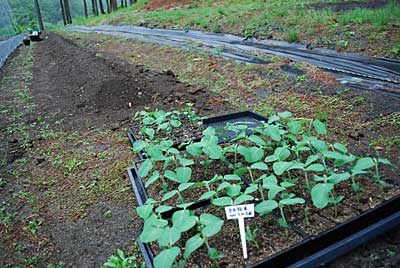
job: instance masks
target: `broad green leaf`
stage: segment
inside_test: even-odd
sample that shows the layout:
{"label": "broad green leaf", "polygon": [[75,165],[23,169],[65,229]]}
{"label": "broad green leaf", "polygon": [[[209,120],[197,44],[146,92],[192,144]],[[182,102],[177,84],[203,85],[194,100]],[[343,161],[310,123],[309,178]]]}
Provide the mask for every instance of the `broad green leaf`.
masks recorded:
{"label": "broad green leaf", "polygon": [[301,124],[297,121],[291,121],[287,124],[289,132],[293,134],[297,134],[296,135],[301,133],[302,132],[302,128]]}
{"label": "broad green leaf", "polygon": [[311,141],[311,145],[317,150],[321,152],[325,151],[326,149],[327,151],[327,147],[325,142],[321,140],[313,140],[315,141]]}
{"label": "broad green leaf", "polygon": [[160,175],[158,171],[154,171],[151,177],[147,180],[145,184],[145,188],[146,188],[150,185],[156,181],[160,178]]}
{"label": "broad green leaf", "polygon": [[264,150],[262,148],[256,147],[252,147],[238,146],[237,152],[240,154],[244,157],[247,162],[252,163],[256,162],[261,160],[264,154]]}
{"label": "broad green leaf", "polygon": [[186,241],[184,254],[184,258],[187,259],[188,259],[190,255],[203,245],[205,241],[203,238],[201,238],[200,234],[197,234]]}
{"label": "broad green leaf", "polygon": [[335,173],[331,175],[328,177],[329,181],[330,182],[334,184],[337,184],[350,178],[350,174],[347,172],[346,173],[342,173],[338,174]]}
{"label": "broad green leaf", "polygon": [[267,134],[273,141],[277,141],[277,142],[281,141],[281,136],[279,128],[275,126],[268,126],[267,130]]}
{"label": "broad green leaf", "polygon": [[147,136],[149,136],[150,139],[154,139],[155,132],[154,129],[150,128],[146,128],[144,132]]}
{"label": "broad green leaf", "polygon": [[263,186],[264,188],[269,189],[267,188],[266,187],[269,185],[274,185],[276,186],[278,182],[276,176],[272,174],[267,177],[263,178]]}
{"label": "broad green leaf", "polygon": [[171,210],[175,208],[172,206],[162,205],[158,207],[157,207],[155,211],[158,213],[163,213]]}
{"label": "broad green leaf", "polygon": [[181,232],[175,228],[173,227],[166,227],[163,232],[158,239],[158,244],[159,242],[160,247],[166,247],[171,246],[181,238]]}
{"label": "broad green leaf", "polygon": [[221,198],[217,198],[213,200],[212,199],[212,204],[214,204],[214,205],[223,207],[228,206],[233,204],[233,202],[232,198],[228,197],[219,197]]}
{"label": "broad green leaf", "polygon": [[291,162],[279,161],[281,162],[275,162],[273,165],[273,170],[276,175],[281,175],[285,172],[289,170],[293,165],[295,163]]}
{"label": "broad green leaf", "polygon": [[177,194],[177,191],[176,190],[172,190],[172,191],[166,193],[162,198],[162,202],[164,202],[171,198],[176,194]]}
{"label": "broad green leaf", "polygon": [[348,152],[347,148],[342,144],[340,143],[336,143],[332,146],[334,146],[334,148],[342,153],[346,154]]}
{"label": "broad green leaf", "polygon": [[182,166],[186,167],[194,164],[194,160],[185,158],[179,158],[179,162],[180,162]]}
{"label": "broad green leaf", "polygon": [[160,146],[163,151],[164,149],[164,151],[169,149],[173,144],[173,141],[171,140],[164,140],[160,142]]}
{"label": "broad green leaf", "polygon": [[218,192],[225,189],[230,186],[232,185],[228,182],[223,182],[218,186],[217,191]]}
{"label": "broad green leaf", "polygon": [[278,203],[274,200],[267,200],[263,201],[255,206],[255,211],[260,214],[262,215],[270,213],[275,209],[278,207]]}
{"label": "broad green leaf", "polygon": [[250,195],[245,194],[241,194],[243,195],[238,196],[235,200],[233,204],[234,205],[238,205],[243,203],[247,201],[251,201],[254,200],[254,197]]}
{"label": "broad green leaf", "polygon": [[149,172],[150,172],[153,167],[153,165],[150,159],[146,159],[141,165],[139,169],[138,175],[141,177],[147,177]]}
{"label": "broad green leaf", "polygon": [[136,208],[137,213],[141,218],[147,220],[145,219],[149,218],[153,211],[154,206],[152,205],[143,205],[141,206]]}
{"label": "broad green leaf", "polygon": [[285,190],[285,188],[275,185],[263,185],[264,188],[268,189],[268,199],[274,199],[279,192],[280,194],[280,192]]}
{"label": "broad green leaf", "polygon": [[233,184],[225,188],[226,192],[230,197],[234,197],[239,195],[240,193],[241,188],[240,185],[236,184]]}
{"label": "broad green leaf", "polygon": [[286,205],[287,205],[304,204],[305,202],[306,201],[302,198],[285,198],[287,199],[282,199],[279,203],[279,204]]}
{"label": "broad green leaf", "polygon": [[194,226],[196,225],[196,221],[197,217],[195,216],[191,216],[189,210],[180,210],[173,213],[172,220],[173,226],[174,228],[181,232],[185,232],[189,230]]}
{"label": "broad green leaf", "polygon": [[159,146],[151,146],[153,147],[148,147],[146,151],[150,158],[155,161],[164,161],[166,158],[163,153],[162,148]]}
{"label": "broad green leaf", "polygon": [[161,219],[157,218],[153,213],[144,223],[143,231],[142,232],[140,236],[140,239],[145,243],[156,241],[162,233],[167,225],[168,225],[168,221]]}
{"label": "broad green leaf", "polygon": [[278,115],[279,117],[284,118],[288,118],[292,117],[292,113],[288,111],[283,111],[285,112],[279,112]]}
{"label": "broad green leaf", "polygon": [[255,162],[257,163],[253,163],[250,167],[251,169],[264,170],[268,170],[268,165],[262,162]]}
{"label": "broad green leaf", "polygon": [[310,155],[307,159],[305,163],[305,166],[307,166],[316,161],[320,158],[318,155]]}
{"label": "broad green leaf", "polygon": [[176,175],[180,183],[184,183],[188,182],[191,178],[192,173],[192,169],[188,167],[180,167],[176,169]]}
{"label": "broad green leaf", "polygon": [[330,196],[329,195],[332,190],[333,190],[334,186],[332,183],[317,183],[311,190],[311,195],[313,203],[316,207],[321,209],[325,207],[329,204],[330,200]]}
{"label": "broad green leaf", "polygon": [[170,122],[171,125],[176,128],[180,127],[182,124],[179,120],[174,119],[173,118]]}
{"label": "broad green leaf", "polygon": [[388,159],[382,158],[378,158],[378,162],[384,164],[388,165],[392,165],[392,164]]}
{"label": "broad green leaf", "polygon": [[256,185],[252,185],[248,187],[247,187],[244,193],[246,194],[250,194],[257,191],[258,190],[258,186]]}
{"label": "broad green leaf", "polygon": [[154,123],[155,121],[156,120],[152,117],[148,117],[144,118],[142,122],[143,122],[144,125],[150,125]]}
{"label": "broad green leaf", "polygon": [[375,166],[375,164],[372,158],[368,157],[364,157],[366,158],[361,158],[357,160],[356,165],[352,168],[355,170],[363,170],[368,169]]}
{"label": "broad green leaf", "polygon": [[200,215],[200,223],[205,226],[204,227],[202,230],[202,234],[207,237],[210,237],[214,235],[219,232],[222,227],[224,223],[225,222],[221,219],[211,214],[209,214],[205,213],[205,214]]}
{"label": "broad green leaf", "polygon": [[164,130],[168,128],[169,127],[169,123],[167,122],[160,124],[157,129],[157,132],[161,131],[159,130]]}
{"label": "broad green leaf", "polygon": [[214,195],[215,197],[216,192],[214,191],[210,191],[206,192],[199,197],[199,201],[204,200],[211,199]]}
{"label": "broad green leaf", "polygon": [[234,174],[227,174],[229,175],[224,175],[223,179],[225,180],[232,181],[241,181],[241,179],[238,175]]}
{"label": "broad green leaf", "polygon": [[313,121],[313,126],[315,130],[318,134],[327,134],[327,130],[325,124],[320,121],[320,120],[317,119]]}
{"label": "broad green leaf", "polygon": [[270,116],[268,120],[268,124],[271,124],[275,122],[280,120],[280,117],[276,115],[272,115],[274,116]]}
{"label": "broad green leaf", "polygon": [[221,147],[217,145],[212,145],[203,148],[204,153],[206,153],[209,158],[214,159],[221,159],[223,156]]}
{"label": "broad green leaf", "polygon": [[277,158],[281,161],[283,161],[287,159],[290,155],[290,150],[286,149],[288,148],[282,147],[277,147],[274,152],[274,155],[278,157]]}
{"label": "broad green leaf", "polygon": [[194,185],[194,183],[182,183],[178,186],[178,190],[181,192],[186,191],[184,190],[188,189]]}
{"label": "broad green leaf", "polygon": [[193,143],[191,144],[190,144],[185,148],[188,153],[193,156],[200,156],[202,152],[202,147],[200,143]]}
{"label": "broad green leaf", "polygon": [[171,268],[176,258],[179,254],[180,253],[180,249],[177,247],[171,247],[173,248],[166,249],[164,250],[154,258],[154,268]]}
{"label": "broad green leaf", "polygon": [[310,165],[304,170],[309,171],[320,172],[324,171],[324,166],[321,164],[312,164]]}
{"label": "broad green leaf", "polygon": [[267,144],[263,139],[258,136],[253,134],[254,135],[250,135],[248,139],[253,142],[259,146],[261,146],[265,147]]}
{"label": "broad green leaf", "polygon": [[142,140],[138,140],[134,142],[133,147],[133,152],[136,153],[137,153],[144,149],[147,145],[148,144],[144,141]]}

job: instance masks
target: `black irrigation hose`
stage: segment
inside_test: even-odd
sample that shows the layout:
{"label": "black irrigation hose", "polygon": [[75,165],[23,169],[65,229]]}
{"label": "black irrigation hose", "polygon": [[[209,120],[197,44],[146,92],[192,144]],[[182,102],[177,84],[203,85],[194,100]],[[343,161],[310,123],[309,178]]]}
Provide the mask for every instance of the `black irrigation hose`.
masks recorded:
{"label": "black irrigation hose", "polygon": [[2,67],[6,60],[13,51],[21,44],[23,40],[25,35],[24,34],[21,34],[14,36],[6,40],[0,41],[0,68]]}
{"label": "black irrigation hose", "polygon": [[[350,87],[379,92],[395,96],[400,97],[400,59],[390,59],[370,57],[351,53],[345,54],[341,54],[333,50],[320,48],[310,49],[303,45],[273,40],[265,40],[259,41],[251,39],[246,41],[241,37],[228,34],[221,34],[209,33],[198,31],[192,31],[157,29],[152,29],[134,26],[118,26],[101,25],[92,27],[84,26],[73,26],[68,29],[72,31],[91,33],[91,32],[110,35],[121,36],[132,39],[166,45],[195,50],[208,50],[217,51],[221,56],[243,62],[262,64],[268,64],[269,62],[261,57],[250,53],[251,51],[285,57],[300,62],[307,62],[339,76],[338,81]],[[201,43],[201,47],[195,45]]]}

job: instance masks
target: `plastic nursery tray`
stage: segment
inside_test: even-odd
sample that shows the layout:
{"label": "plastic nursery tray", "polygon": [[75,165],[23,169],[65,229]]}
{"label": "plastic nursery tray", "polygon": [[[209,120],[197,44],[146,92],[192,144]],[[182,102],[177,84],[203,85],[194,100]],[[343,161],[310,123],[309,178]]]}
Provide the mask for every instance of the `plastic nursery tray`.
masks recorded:
{"label": "plastic nursery tray", "polygon": [[[203,125],[206,127],[211,126],[215,128],[217,133],[219,143],[226,142],[230,140],[234,137],[234,131],[229,131],[223,129],[229,123],[239,125],[248,125],[249,129],[248,134],[251,133],[251,129],[258,126],[262,124],[262,121],[268,121],[268,118],[256,113],[249,111],[242,111],[214,117],[208,118],[203,120]],[[133,127],[128,127],[128,137],[132,145],[137,139]],[[143,152],[139,152],[138,156],[140,160],[144,160],[145,156]],[[199,141],[202,137],[199,137],[193,141]],[[179,144],[174,144],[174,147],[178,147]]]}
{"label": "plastic nursery tray", "polygon": [[[390,230],[400,225],[400,194],[374,208],[369,209],[360,215],[336,226],[318,235],[306,238],[301,242],[287,249],[277,253],[265,259],[255,263],[246,265],[243,267],[254,268],[266,267],[277,268],[283,267],[296,268],[309,268],[318,267],[329,262],[374,238],[381,234]],[[142,243],[139,239],[139,243],[147,268],[153,268],[153,263],[154,253],[149,245]]]}

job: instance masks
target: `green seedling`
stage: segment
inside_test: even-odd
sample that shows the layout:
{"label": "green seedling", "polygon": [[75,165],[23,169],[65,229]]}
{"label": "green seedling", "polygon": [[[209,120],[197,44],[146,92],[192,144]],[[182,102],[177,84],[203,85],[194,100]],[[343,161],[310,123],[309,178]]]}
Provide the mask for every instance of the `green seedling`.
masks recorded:
{"label": "green seedling", "polygon": [[325,175],[321,177],[314,174],[314,179],[317,183],[311,190],[311,195],[313,203],[317,208],[322,208],[326,207],[329,203],[333,203],[335,215],[337,218],[337,204],[343,200],[344,196],[335,196],[334,189],[336,185],[350,178],[350,173],[346,172],[347,173],[343,173],[337,174],[335,173],[329,176]]}
{"label": "green seedling", "polygon": [[125,255],[122,250],[118,249],[117,250],[117,255],[112,255],[106,263],[104,263],[104,267],[109,268],[135,268],[137,267],[136,262],[136,256],[125,257]]}
{"label": "green seedling", "polygon": [[250,226],[247,225],[246,228],[246,240],[250,241],[257,249],[258,251],[260,247],[256,239],[257,235],[258,231],[259,233],[259,228],[256,228],[252,231],[250,227]]}

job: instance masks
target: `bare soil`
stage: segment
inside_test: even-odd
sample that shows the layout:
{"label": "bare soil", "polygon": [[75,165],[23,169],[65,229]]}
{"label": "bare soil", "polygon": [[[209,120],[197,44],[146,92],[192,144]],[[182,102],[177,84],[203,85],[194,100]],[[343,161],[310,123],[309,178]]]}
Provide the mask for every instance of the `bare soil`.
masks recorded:
{"label": "bare soil", "polygon": [[189,7],[189,4],[194,1],[190,0],[182,0],[178,1],[174,0],[152,0],[145,5],[144,9],[150,11],[158,10],[163,9],[173,9]]}

